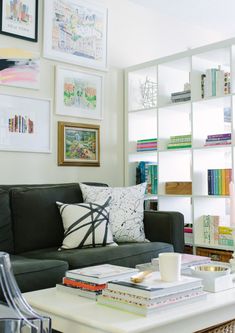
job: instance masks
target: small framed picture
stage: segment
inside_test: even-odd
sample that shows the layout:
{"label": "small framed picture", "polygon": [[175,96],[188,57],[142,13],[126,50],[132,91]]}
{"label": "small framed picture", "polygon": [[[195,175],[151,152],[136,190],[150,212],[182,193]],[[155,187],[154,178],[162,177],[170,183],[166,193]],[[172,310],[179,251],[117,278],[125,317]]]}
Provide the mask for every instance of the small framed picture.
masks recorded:
{"label": "small framed picture", "polygon": [[38,0],[0,0],[0,33],[17,38],[23,39],[34,42],[37,42],[38,38]]}
{"label": "small framed picture", "polygon": [[44,40],[43,53],[44,57],[72,64],[76,64],[81,66],[103,70],[107,70],[107,30],[108,12],[107,8],[99,4],[95,4],[85,0],[44,0]]}
{"label": "small framed picture", "polygon": [[83,124],[67,122],[58,122],[58,166],[100,166],[100,125]]}
{"label": "small framed picture", "polygon": [[103,74],[92,74],[74,70],[75,69],[64,68],[57,66],[56,71],[56,113],[61,115],[94,119],[102,120],[103,88]]}

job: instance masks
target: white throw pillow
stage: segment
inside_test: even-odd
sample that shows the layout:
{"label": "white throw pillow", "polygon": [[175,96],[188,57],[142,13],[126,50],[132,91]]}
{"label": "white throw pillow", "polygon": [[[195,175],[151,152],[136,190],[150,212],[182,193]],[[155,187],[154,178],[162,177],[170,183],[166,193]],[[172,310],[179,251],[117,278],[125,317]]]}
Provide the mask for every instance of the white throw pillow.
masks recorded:
{"label": "white throw pillow", "polygon": [[56,202],[59,208],[63,223],[64,229],[64,237],[62,245],[60,249],[70,249],[77,248],[92,247],[105,246],[109,244],[115,245],[109,223],[109,204],[111,199],[109,196],[107,199],[101,202],[87,203],[72,204],[68,204]]}
{"label": "white throw pillow", "polygon": [[104,200],[111,196],[110,209],[109,219],[113,235],[115,241],[120,242],[141,242],[146,241],[145,237],[143,221],[144,205],[144,196],[146,188],[146,182],[135,186],[125,187],[115,187],[113,188],[109,187],[91,186],[84,184],[80,183],[81,190],[83,195],[84,202],[97,201]]}

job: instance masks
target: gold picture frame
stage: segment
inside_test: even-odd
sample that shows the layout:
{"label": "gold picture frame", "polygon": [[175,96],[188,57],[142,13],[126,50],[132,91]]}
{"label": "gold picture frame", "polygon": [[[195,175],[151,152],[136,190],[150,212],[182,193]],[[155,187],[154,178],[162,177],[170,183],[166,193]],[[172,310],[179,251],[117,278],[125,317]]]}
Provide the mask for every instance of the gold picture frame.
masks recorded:
{"label": "gold picture frame", "polygon": [[100,126],[98,125],[85,124],[69,122],[58,122],[58,166],[100,166]]}

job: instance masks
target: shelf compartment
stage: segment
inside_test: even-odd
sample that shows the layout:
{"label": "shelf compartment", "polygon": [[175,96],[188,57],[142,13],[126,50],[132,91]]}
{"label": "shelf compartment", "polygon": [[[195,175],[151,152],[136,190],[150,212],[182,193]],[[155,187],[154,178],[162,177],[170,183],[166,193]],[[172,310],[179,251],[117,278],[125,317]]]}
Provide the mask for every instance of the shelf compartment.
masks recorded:
{"label": "shelf compartment", "polygon": [[169,210],[173,211],[177,211],[181,212],[184,216],[184,220],[185,224],[188,223],[192,223],[192,210],[191,199],[190,197],[182,196],[179,197],[175,196],[158,196],[158,209],[161,211],[169,211]]}

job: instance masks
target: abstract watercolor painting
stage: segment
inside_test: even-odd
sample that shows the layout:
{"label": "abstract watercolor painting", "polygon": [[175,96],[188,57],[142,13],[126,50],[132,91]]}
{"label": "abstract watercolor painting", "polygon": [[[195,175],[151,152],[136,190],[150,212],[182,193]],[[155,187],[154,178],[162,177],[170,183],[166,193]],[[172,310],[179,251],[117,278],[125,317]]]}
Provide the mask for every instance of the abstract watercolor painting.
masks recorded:
{"label": "abstract watercolor painting", "polygon": [[83,0],[44,0],[44,56],[50,58],[66,62],[79,64],[83,66],[101,69],[106,69],[107,65],[107,9],[99,5],[95,5]]}
{"label": "abstract watercolor painting", "polygon": [[11,151],[19,151],[38,152],[49,153],[51,150],[51,100],[31,98],[26,97],[10,95],[0,94],[0,150]]}
{"label": "abstract watercolor painting", "polygon": [[56,71],[56,113],[58,114],[70,116],[87,118],[94,119],[101,119],[102,115],[102,92],[103,76],[100,74],[92,74],[73,70],[68,68],[64,68],[57,66]]}
{"label": "abstract watercolor painting", "polygon": [[40,60],[39,56],[35,53],[21,49],[9,48],[0,48],[0,85],[5,85],[33,89],[40,89]]}
{"label": "abstract watercolor painting", "polygon": [[38,0],[0,0],[0,33],[4,34],[18,38],[25,39],[30,41],[37,42],[38,8]]}
{"label": "abstract watercolor painting", "polygon": [[99,133],[100,127],[97,125],[70,123],[62,122],[58,122],[58,144],[59,150],[58,161],[58,165],[89,166],[100,166],[100,142]]}

